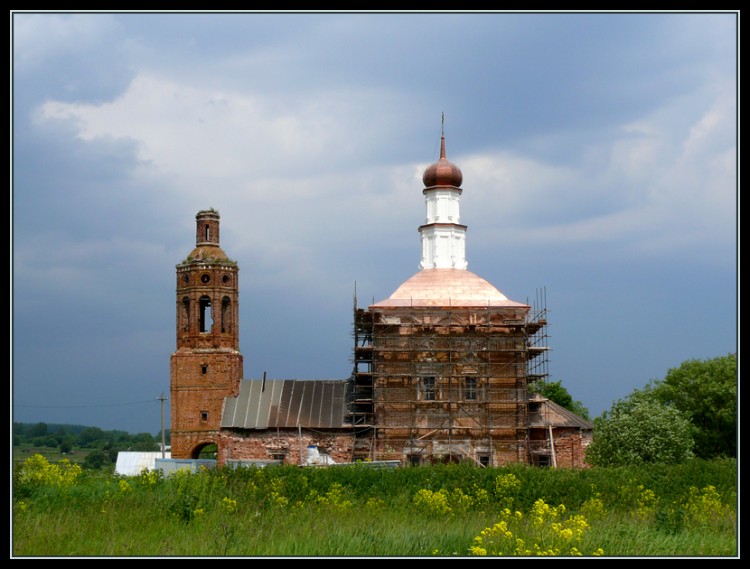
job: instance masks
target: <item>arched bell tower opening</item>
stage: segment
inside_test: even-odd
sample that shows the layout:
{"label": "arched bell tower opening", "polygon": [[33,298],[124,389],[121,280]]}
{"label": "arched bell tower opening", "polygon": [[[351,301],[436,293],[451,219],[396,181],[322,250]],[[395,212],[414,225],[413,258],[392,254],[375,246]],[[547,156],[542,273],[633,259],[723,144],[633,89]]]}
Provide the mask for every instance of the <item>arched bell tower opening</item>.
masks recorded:
{"label": "arched bell tower opening", "polygon": [[239,350],[239,284],[237,263],[229,258],[220,247],[219,234],[220,214],[215,209],[200,210],[196,215],[196,246],[186,258],[176,266],[176,351],[171,355],[170,376],[171,400],[171,441],[173,458],[192,458],[195,449],[214,442],[220,429],[223,406],[226,397],[237,396],[243,375],[243,358]]}

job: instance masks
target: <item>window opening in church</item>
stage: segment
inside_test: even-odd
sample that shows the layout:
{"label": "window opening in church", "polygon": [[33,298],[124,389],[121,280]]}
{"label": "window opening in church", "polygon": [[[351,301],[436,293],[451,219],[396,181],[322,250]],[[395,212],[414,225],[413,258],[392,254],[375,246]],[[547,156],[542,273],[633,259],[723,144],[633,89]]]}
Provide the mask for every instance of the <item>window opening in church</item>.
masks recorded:
{"label": "window opening in church", "polygon": [[227,296],[222,299],[221,324],[221,332],[224,333],[226,332],[228,327],[229,317],[230,300]]}
{"label": "window opening in church", "polygon": [[210,331],[212,326],[211,313],[211,301],[208,296],[204,296],[200,298],[200,332],[205,333]]}
{"label": "window opening in church", "polygon": [[422,381],[423,385],[423,400],[435,400],[436,396],[435,383],[435,377],[424,377]]}
{"label": "window opening in church", "polygon": [[477,400],[477,378],[473,377],[465,377],[465,400]]}

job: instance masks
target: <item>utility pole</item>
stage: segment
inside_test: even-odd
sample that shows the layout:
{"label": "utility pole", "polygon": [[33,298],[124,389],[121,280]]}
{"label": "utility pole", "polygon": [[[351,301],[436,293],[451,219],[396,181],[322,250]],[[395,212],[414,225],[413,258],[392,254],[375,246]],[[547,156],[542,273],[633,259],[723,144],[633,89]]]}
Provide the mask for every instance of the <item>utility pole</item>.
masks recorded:
{"label": "utility pole", "polygon": [[164,403],[165,399],[163,391],[159,399],[161,403],[161,446],[162,458],[165,458],[165,440],[164,417]]}

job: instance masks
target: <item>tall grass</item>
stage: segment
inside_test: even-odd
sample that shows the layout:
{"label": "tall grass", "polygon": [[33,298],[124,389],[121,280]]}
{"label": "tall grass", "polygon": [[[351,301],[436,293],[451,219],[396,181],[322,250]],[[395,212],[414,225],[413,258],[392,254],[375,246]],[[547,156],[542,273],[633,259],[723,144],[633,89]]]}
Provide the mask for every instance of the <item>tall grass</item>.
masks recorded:
{"label": "tall grass", "polygon": [[468,465],[381,469],[357,465],[322,468],[279,467],[208,470],[194,474],[178,473],[166,478],[152,471],[131,478],[84,471],[66,471],[66,467],[43,462],[20,466],[14,474],[12,553],[13,557],[234,556],[273,557],[410,557],[535,554],[563,555],[729,557],[737,555],[737,461],[696,461],[688,465],[639,468],[568,470],[519,466],[483,469]]}

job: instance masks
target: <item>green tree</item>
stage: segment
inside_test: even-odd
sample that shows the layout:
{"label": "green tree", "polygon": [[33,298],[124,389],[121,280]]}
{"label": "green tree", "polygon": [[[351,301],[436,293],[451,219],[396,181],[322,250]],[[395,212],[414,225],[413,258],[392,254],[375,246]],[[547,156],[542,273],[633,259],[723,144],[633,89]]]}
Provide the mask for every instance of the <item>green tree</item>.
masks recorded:
{"label": "green tree", "polygon": [[104,464],[108,463],[109,459],[108,455],[102,450],[94,450],[88,454],[84,460],[84,467],[91,470],[97,470],[102,468]]}
{"label": "green tree", "polygon": [[54,436],[50,435],[36,437],[31,440],[33,446],[37,447],[41,447],[54,448],[58,446],[58,441]]}
{"label": "green tree", "polygon": [[584,407],[580,401],[573,400],[571,395],[564,386],[563,387],[560,380],[556,382],[547,382],[536,384],[534,388],[535,392],[540,394],[568,410],[585,419],[589,420],[589,413],[588,409]]}
{"label": "green tree", "polygon": [[76,440],[75,437],[69,435],[64,437],[60,443],[59,447],[61,453],[67,453],[72,450]]}
{"label": "green tree", "polygon": [[43,422],[39,422],[34,425],[30,430],[28,434],[31,437],[42,437],[48,435],[48,428],[47,424]]}
{"label": "green tree", "polygon": [[129,448],[134,451],[156,451],[160,449],[159,445],[151,434],[147,433],[141,433],[131,437],[130,445]]}
{"label": "green tree", "polygon": [[614,466],[637,465],[648,463],[681,464],[693,457],[693,449],[692,426],[688,419],[677,409],[656,400],[646,391],[636,391],[627,398],[614,403],[610,411],[595,419],[592,440],[586,451],[586,461],[593,466]]}
{"label": "green tree", "polygon": [[104,432],[100,428],[96,427],[87,427],[83,429],[79,435],[79,442],[81,446],[92,446],[96,443],[108,439]]}
{"label": "green tree", "polygon": [[128,446],[124,446],[128,443],[122,444],[119,443],[115,444],[108,442],[106,442],[101,449],[108,462],[112,463],[116,463],[119,452],[125,452],[133,450]]}
{"label": "green tree", "polygon": [[737,387],[739,379],[737,372],[737,354],[728,355],[704,360],[691,359],[668,371],[664,379],[652,382],[647,388],[657,400],[681,411],[690,421],[693,426],[694,450],[696,456],[706,459],[721,457],[737,457]]}
{"label": "green tree", "polygon": [[[171,429],[165,429],[164,434],[164,440],[166,445],[170,444]],[[154,435],[154,439],[156,440],[159,445],[161,445],[162,438],[162,434],[160,430],[159,432]]]}

